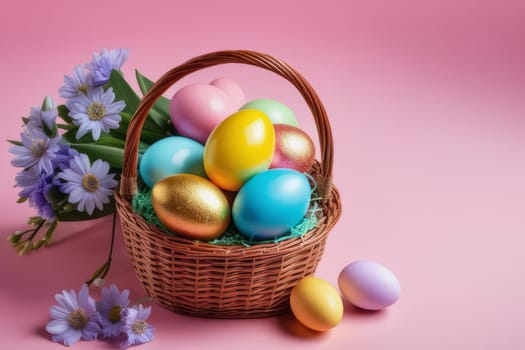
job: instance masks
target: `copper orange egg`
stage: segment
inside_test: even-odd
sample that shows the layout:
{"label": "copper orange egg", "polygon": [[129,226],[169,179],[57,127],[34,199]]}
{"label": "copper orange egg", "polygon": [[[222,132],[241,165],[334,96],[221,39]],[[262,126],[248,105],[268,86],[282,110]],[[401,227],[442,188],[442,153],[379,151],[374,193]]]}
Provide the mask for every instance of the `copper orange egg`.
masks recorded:
{"label": "copper orange egg", "polygon": [[313,143],[309,136],[302,130],[294,126],[283,124],[274,124],[275,134],[275,149],[270,168],[290,168],[301,172],[305,172],[311,167],[314,162],[315,156],[315,148]]}

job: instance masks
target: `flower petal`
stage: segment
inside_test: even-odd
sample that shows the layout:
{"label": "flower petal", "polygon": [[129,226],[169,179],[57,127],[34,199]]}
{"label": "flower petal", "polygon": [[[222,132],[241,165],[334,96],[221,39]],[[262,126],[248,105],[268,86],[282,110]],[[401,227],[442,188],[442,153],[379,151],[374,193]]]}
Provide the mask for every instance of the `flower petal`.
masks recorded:
{"label": "flower petal", "polygon": [[96,322],[90,321],[82,330],[82,339],[87,340],[93,340],[97,339],[97,337],[101,330],[101,328],[98,322]]}
{"label": "flower petal", "polygon": [[51,334],[55,335],[63,333],[70,329],[70,326],[67,320],[63,319],[59,319],[61,320],[52,320],[47,323],[46,327],[46,331]]}
{"label": "flower petal", "polygon": [[94,200],[86,200],[85,202],[85,206],[86,212],[90,215],[92,215],[94,210],[95,206]]}
{"label": "flower petal", "polygon": [[65,290],[60,294],[56,294],[55,297],[56,301],[68,311],[72,311],[78,308],[78,300],[77,300],[75,292],[72,290],[69,292]]}
{"label": "flower petal", "polygon": [[79,341],[80,339],[82,334],[80,330],[72,329],[70,329],[63,333],[63,341],[64,345],[69,346]]}
{"label": "flower petal", "polygon": [[50,317],[53,319],[65,319],[68,317],[69,313],[66,309],[62,307],[57,305],[54,305],[50,307]]}

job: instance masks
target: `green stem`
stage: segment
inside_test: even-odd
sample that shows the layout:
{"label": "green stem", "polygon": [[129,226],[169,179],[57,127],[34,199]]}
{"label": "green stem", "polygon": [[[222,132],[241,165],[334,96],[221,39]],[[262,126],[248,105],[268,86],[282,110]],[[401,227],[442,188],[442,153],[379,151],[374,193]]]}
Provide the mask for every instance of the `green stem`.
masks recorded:
{"label": "green stem", "polygon": [[27,240],[30,241],[34,238],[43,225],[45,224],[46,220],[42,220],[34,230],[33,232]]}
{"label": "green stem", "polygon": [[105,278],[105,277],[109,271],[111,264],[114,245],[115,236],[116,220],[117,212],[115,211],[113,215],[112,228],[112,232],[110,246],[107,262],[108,265],[107,268],[101,277],[101,278]]}
{"label": "green stem", "polygon": [[113,250],[114,246],[115,235],[116,221],[116,212],[114,212],[113,217],[112,228],[112,232],[110,246],[109,250],[108,257],[104,264],[98,268],[89,280],[85,282],[88,286],[90,285],[98,278],[104,279],[109,271],[111,266]]}

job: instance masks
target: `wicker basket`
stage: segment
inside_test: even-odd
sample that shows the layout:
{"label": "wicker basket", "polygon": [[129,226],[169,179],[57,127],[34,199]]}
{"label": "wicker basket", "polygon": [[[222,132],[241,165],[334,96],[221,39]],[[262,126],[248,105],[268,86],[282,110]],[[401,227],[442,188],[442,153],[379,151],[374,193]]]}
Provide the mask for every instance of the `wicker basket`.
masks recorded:
{"label": "wicker basket", "polygon": [[[120,190],[114,193],[120,218],[125,244],[137,276],[150,296],[161,305],[178,313],[204,317],[227,318],[249,318],[273,316],[289,310],[289,295],[296,282],[303,277],[314,273],[323,253],[328,233],[337,221],[341,213],[341,204],[338,192],[331,182],[333,155],[333,145],[331,131],[324,107],[308,82],[297,72],[286,63],[268,55],[250,51],[219,51],[193,58],[163,75],[152,87],[141,102],[129,126],[124,154],[124,162]],[[159,97],[173,84],[188,74],[204,68],[227,63],[249,64],[267,69],[289,80],[299,91],[310,108],[316,123],[320,144],[321,160],[312,167],[311,174],[317,180],[319,193],[323,198],[321,204],[322,216],[316,228],[298,238],[293,238],[276,243],[267,243],[250,246],[227,246],[215,245],[167,235],[158,228],[148,223],[132,209],[131,200],[137,189],[138,146],[141,130],[150,109]]]}

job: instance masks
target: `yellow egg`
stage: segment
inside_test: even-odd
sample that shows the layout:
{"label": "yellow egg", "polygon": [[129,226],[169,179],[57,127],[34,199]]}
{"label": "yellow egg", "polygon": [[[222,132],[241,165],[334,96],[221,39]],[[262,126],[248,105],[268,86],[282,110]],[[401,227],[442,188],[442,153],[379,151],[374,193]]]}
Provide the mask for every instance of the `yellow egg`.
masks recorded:
{"label": "yellow egg", "polygon": [[275,145],[275,131],[270,119],[261,111],[250,109],[240,111],[230,116],[220,123],[211,133],[205,145],[204,154],[204,165],[206,173],[210,180],[223,189],[230,191],[237,191],[249,179],[259,173],[268,169],[274,153]]}
{"label": "yellow egg", "polygon": [[322,279],[311,276],[308,276],[300,280],[293,289],[290,298],[290,305],[293,313],[299,322],[311,329],[319,331],[326,331],[338,325],[342,319],[343,315],[343,302],[337,290],[329,283]]}
{"label": "yellow egg", "polygon": [[231,216],[231,210],[227,199],[221,190],[208,180],[199,176],[188,174],[177,174],[165,178],[157,182],[152,189],[152,202],[153,208],[161,223],[172,232],[191,239],[206,241],[212,240],[220,236],[225,230],[229,224]]}

